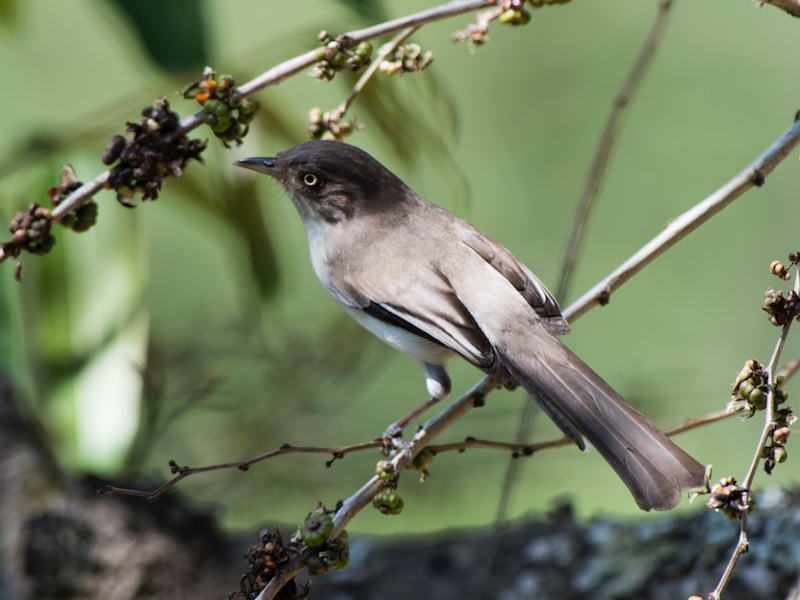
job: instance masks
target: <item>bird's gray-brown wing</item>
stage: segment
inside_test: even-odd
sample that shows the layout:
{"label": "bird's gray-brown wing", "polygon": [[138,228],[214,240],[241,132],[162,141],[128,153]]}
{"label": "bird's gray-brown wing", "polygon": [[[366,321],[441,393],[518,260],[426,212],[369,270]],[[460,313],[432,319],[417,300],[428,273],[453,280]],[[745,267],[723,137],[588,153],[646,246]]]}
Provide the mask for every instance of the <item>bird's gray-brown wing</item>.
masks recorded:
{"label": "bird's gray-brown wing", "polygon": [[468,224],[463,222],[461,233],[463,243],[470,248],[507,279],[541,318],[542,323],[549,332],[555,334],[562,334],[569,333],[570,328],[567,322],[562,316],[558,302],[542,282],[526,267],[515,258],[507,249]]}
{"label": "bird's gray-brown wing", "polygon": [[357,308],[386,323],[406,330],[448,348],[479,368],[491,373],[496,363],[496,355],[494,349],[465,305],[460,301],[447,277],[433,265],[429,268],[418,271],[404,281],[394,281],[395,288],[391,294],[373,287],[355,289],[345,283],[338,288],[329,291],[339,302],[351,308]]}

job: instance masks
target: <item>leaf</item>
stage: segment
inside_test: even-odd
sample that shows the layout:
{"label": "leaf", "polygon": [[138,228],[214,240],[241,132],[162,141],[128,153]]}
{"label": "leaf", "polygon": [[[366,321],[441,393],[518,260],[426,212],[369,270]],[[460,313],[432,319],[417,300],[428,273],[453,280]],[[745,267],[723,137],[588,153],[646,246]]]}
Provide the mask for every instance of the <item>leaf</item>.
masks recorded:
{"label": "leaf", "polygon": [[[363,90],[352,112],[357,115],[359,110],[367,112],[396,154],[405,161],[412,161],[428,149],[434,155],[448,148],[444,140],[455,132],[457,125],[457,116],[454,101],[444,88],[440,87],[431,73],[410,74],[400,77],[374,77]],[[421,110],[420,105],[428,103],[433,122],[426,116],[427,110]]]}
{"label": "leaf", "polygon": [[7,26],[10,26],[16,24],[17,8],[16,0],[0,0],[0,24]]}
{"label": "leaf", "polygon": [[382,0],[338,0],[339,3],[347,8],[353,13],[365,21],[369,21],[378,22],[386,20],[387,15]]}
{"label": "leaf", "polygon": [[274,295],[277,290],[280,274],[274,247],[270,233],[266,228],[264,212],[262,208],[264,201],[259,195],[255,179],[234,178],[228,181],[228,189],[226,193],[226,213],[232,226],[240,232],[246,244],[251,270],[256,282],[261,298],[265,299]]}
{"label": "leaf", "polygon": [[166,71],[172,73],[200,69],[208,63],[208,50],[206,24],[200,0],[108,0],[126,19],[148,55],[155,63]]}

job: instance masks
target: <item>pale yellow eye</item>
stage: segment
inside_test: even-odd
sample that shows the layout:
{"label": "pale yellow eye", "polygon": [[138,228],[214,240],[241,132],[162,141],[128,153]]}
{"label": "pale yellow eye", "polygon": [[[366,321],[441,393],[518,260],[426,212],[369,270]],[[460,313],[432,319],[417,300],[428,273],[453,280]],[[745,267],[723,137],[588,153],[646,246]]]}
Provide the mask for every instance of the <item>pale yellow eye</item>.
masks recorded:
{"label": "pale yellow eye", "polygon": [[315,174],[311,173],[306,173],[303,177],[303,181],[306,186],[311,187],[318,185],[320,179]]}

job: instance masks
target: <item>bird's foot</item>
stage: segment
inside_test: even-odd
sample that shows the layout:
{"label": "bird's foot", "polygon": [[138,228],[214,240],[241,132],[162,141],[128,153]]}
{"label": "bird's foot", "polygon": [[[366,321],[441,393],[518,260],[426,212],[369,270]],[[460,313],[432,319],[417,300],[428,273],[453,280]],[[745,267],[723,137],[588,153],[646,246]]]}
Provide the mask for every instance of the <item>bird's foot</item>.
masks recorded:
{"label": "bird's foot", "polygon": [[383,433],[381,439],[383,443],[383,452],[386,456],[409,450],[410,443],[403,438],[403,425],[402,420],[390,425]]}

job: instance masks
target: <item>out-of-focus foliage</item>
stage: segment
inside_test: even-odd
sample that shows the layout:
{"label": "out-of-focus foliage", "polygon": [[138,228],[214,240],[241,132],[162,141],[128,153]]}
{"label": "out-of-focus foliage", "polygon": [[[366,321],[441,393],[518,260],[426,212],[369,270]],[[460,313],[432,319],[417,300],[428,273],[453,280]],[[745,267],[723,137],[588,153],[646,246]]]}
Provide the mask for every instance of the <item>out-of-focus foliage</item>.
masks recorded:
{"label": "out-of-focus foliage", "polygon": [[[284,444],[338,445],[371,439],[424,398],[423,378],[415,365],[379,345],[342,315],[313,278],[301,225],[288,199],[273,183],[230,166],[237,157],[273,154],[305,139],[308,109],[332,110],[345,98],[354,79],[341,72],[327,85],[302,74],[257,95],[264,109],[241,147],[227,150],[203,128],[190,135],[211,139],[204,162],[166,185],[158,200],[130,211],[116,204],[112,193],[101,193],[98,226],[82,235],[60,230],[55,250],[47,257],[23,257],[23,284],[13,282],[13,263],[0,264],[0,368],[13,375],[69,472],[167,476],[167,459],[191,465],[240,459]],[[469,15],[425,27],[412,39],[435,55],[425,73],[379,79],[350,110],[367,128],[349,140],[373,153],[424,196],[467,218],[510,249],[553,285],[575,199],[605,117],[656,11],[656,2],[605,1],[579,2],[536,10],[528,27],[491,27],[489,42],[472,55],[449,36],[472,19]],[[131,12],[147,5],[129,1],[130,19],[89,0],[60,3],[33,0],[18,4],[0,39],[0,77],[8,83],[0,116],[0,219],[35,202],[44,203],[63,163],[71,163],[84,181],[104,170],[99,157],[107,140],[162,94],[182,116],[200,108],[172,93],[199,78],[204,63],[243,82],[285,59],[316,46],[319,29],[338,33],[376,21],[373,3],[316,2],[307,12],[294,4],[258,1],[159,3],[146,16],[180,14],[150,25]],[[794,59],[799,45],[795,23],[779,11],[757,11],[746,1],[720,9],[714,0],[676,3],[666,39],[629,114],[596,210],[573,290],[587,289],[675,217],[740,170],[788,126],[797,108]],[[580,320],[566,342],[624,395],[665,426],[724,407],[730,383],[746,357],[768,358],[776,333],[758,309],[765,287],[774,284],[766,265],[797,247],[795,220],[798,165],[791,158],[758,189],[671,251],[612,298],[611,305]],[[326,470],[323,456],[285,457],[249,470],[190,478],[180,486],[201,501],[212,501],[231,525],[272,519],[297,522],[319,499],[332,506],[373,472],[378,455],[347,456]],[[423,486],[411,475],[401,482],[405,511],[393,521],[367,511],[353,526],[378,531],[430,529],[490,522],[495,513],[506,455],[474,451],[437,457]],[[514,516],[548,507],[557,495],[574,495],[581,513],[636,510],[626,491],[597,456],[566,448],[530,458],[511,509]],[[681,437],[679,442],[720,474],[741,474],[756,441],[756,424],[731,421]],[[524,395],[500,392],[447,435],[451,441],[469,435],[508,440]],[[474,383],[479,373],[465,365],[453,365],[456,394]],[[430,6],[429,1],[386,2],[386,14],[397,16]],[[556,435],[544,418],[536,420],[536,440]],[[173,79],[164,73],[196,64],[196,72]],[[778,469],[772,480],[791,479],[790,469]],[[791,337],[788,356],[799,347]]]}
{"label": "out-of-focus foliage", "polygon": [[172,73],[186,72],[190,69],[201,69],[208,61],[209,55],[207,29],[207,25],[201,0],[172,0],[168,3],[157,0],[108,0],[124,16],[149,57],[153,62],[166,71]]}
{"label": "out-of-focus foliage", "polygon": [[17,11],[16,0],[0,0],[0,25],[9,25],[13,23],[16,17]]}
{"label": "out-of-focus foliage", "polygon": [[338,0],[339,3],[350,10],[353,17],[366,21],[375,22],[381,21],[386,19],[388,15],[382,0]]}

